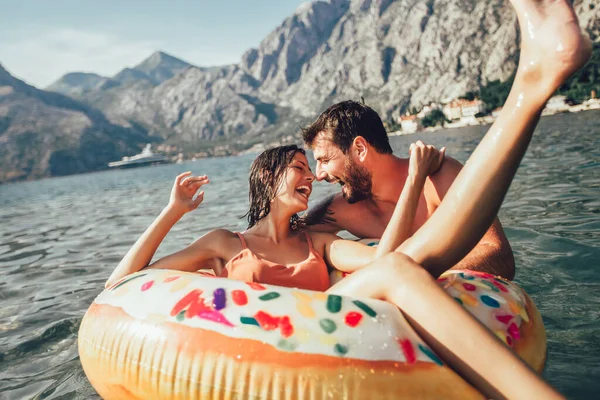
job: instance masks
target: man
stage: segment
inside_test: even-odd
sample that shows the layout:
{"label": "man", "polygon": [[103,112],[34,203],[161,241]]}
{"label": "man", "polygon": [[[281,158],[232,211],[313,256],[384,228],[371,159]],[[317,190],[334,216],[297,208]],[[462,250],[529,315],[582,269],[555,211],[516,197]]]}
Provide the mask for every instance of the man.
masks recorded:
{"label": "man", "polygon": [[[316,162],[316,179],[341,184],[341,192],[327,197],[307,212],[305,221],[311,230],[333,232],[345,230],[360,238],[381,238],[393,212],[408,175],[409,160],[393,155],[385,129],[379,115],[369,107],[354,101],[344,101],[330,107],[312,124],[303,130],[304,143],[313,151]],[[478,245],[452,269],[469,269],[496,274],[511,280],[514,276],[514,259],[511,248],[497,217]],[[462,167],[461,163],[447,156],[438,170],[428,177],[419,202],[410,234],[414,234],[434,212]],[[423,147],[426,152],[438,152],[431,146],[426,146],[420,141],[413,145]]]}

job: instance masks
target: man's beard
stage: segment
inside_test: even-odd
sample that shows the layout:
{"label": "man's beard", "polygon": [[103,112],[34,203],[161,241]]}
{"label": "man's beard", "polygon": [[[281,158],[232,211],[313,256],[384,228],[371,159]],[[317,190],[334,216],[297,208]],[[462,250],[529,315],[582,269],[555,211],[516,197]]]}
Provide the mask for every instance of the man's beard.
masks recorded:
{"label": "man's beard", "polygon": [[342,188],[342,194],[344,198],[349,204],[353,204],[371,197],[372,181],[370,172],[365,168],[356,164],[349,157],[346,159],[344,184]]}

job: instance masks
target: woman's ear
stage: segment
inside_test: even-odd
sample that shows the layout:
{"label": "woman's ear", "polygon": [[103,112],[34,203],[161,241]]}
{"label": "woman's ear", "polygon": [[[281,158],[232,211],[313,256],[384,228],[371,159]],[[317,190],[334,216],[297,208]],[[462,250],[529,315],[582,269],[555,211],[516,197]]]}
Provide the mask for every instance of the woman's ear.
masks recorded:
{"label": "woman's ear", "polygon": [[368,144],[366,140],[361,136],[357,136],[353,141],[351,149],[352,155],[357,157],[359,161],[364,161],[366,158],[368,151]]}

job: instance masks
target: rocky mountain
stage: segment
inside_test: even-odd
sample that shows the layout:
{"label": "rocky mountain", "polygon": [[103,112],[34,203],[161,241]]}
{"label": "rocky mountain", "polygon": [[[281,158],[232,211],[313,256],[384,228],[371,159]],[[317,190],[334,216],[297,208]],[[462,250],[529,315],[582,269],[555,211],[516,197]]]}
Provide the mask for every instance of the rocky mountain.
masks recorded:
{"label": "rocky mountain", "polygon": [[[495,80],[503,81],[512,75],[517,65],[519,37],[515,13],[507,0],[319,0],[305,3],[279,25],[256,47],[247,51],[238,64],[211,68],[195,67],[159,51],[135,67],[126,69],[111,78],[88,74],[67,74],[49,88],[67,95],[102,111],[111,126],[118,125],[130,131],[147,132],[180,147],[183,152],[191,153],[210,145],[226,143],[239,149],[258,143],[270,143],[299,137],[298,127],[315,118],[318,113],[334,102],[362,97],[388,121],[410,107],[423,105],[433,101],[447,101]],[[575,0],[575,8],[581,24],[595,41],[600,41],[600,7],[595,0]]]}
{"label": "rocky mountain", "polygon": [[135,121],[153,132],[166,138],[175,137],[177,142],[192,144],[198,141],[256,135],[279,119],[278,108],[273,104],[264,102],[254,95],[258,84],[256,80],[236,66],[210,70],[192,67],[159,86],[151,87],[139,85],[123,90],[117,88],[97,94],[95,99],[90,95],[85,98],[90,103],[97,104],[113,122],[124,124],[128,121]]}
{"label": "rocky mountain", "polygon": [[123,156],[137,153],[145,143],[157,139],[148,137],[144,131],[128,129],[110,123],[101,112],[69,97],[56,93],[39,90],[15,78],[0,65],[0,183],[10,181],[62,175],[104,169],[109,161],[118,160]]}
{"label": "rocky mountain", "polygon": [[71,96],[80,98],[91,92],[101,92],[119,86],[125,87],[143,82],[151,86],[156,86],[168,80],[193,65],[188,63],[163,52],[157,51],[139,64],[131,68],[125,68],[112,77],[103,77],[97,74],[80,72],[68,73],[45,89]]}
{"label": "rocky mountain", "polygon": [[74,97],[80,96],[88,92],[95,91],[103,91],[115,86],[119,85],[119,82],[93,73],[74,72],[66,74],[60,79],[48,87],[47,90],[60,93]]}
{"label": "rocky mountain", "polygon": [[[189,68],[157,85],[160,66],[166,56],[157,53],[130,71],[124,70],[120,75],[131,76],[136,85],[94,89],[79,98],[103,110],[112,121],[126,126],[136,123],[161,136],[182,143],[228,138],[253,137],[267,131],[276,136],[289,134],[290,125],[284,123],[282,116],[298,121],[307,121],[336,101],[363,97],[387,119],[411,106],[452,99],[493,80],[506,80],[514,71],[517,63],[519,36],[514,12],[507,0],[329,0],[304,3],[255,48],[247,51],[239,64],[218,68]],[[593,38],[598,38],[600,7],[595,7],[594,0],[575,0],[576,8],[582,23]],[[117,74],[113,79],[125,81],[129,80]],[[149,77],[143,85],[143,76]],[[291,129],[298,133],[297,125]]]}
{"label": "rocky mountain", "polygon": [[[157,85],[168,80],[182,71],[190,67],[190,64],[163,52],[158,51],[132,69],[133,71],[144,74],[151,83]],[[120,75],[126,70],[124,70],[114,78],[122,82],[122,80],[117,78]]]}
{"label": "rocky mountain", "polygon": [[[261,43],[259,49],[246,53],[250,56],[241,65],[260,81],[258,92],[266,100],[314,115],[332,103],[349,98],[356,99],[363,97],[387,119],[395,111],[432,102],[454,98],[493,80],[505,80],[515,71],[518,54],[519,33],[516,28],[516,16],[508,1],[502,0],[477,1],[473,0],[353,0],[348,1],[315,2],[300,8]],[[577,12],[590,35],[598,38],[600,7],[594,7],[595,0],[576,0]],[[256,75],[256,65],[270,65],[268,74]],[[292,80],[286,66],[295,62],[296,72]],[[273,42],[282,43],[280,52],[274,50]],[[304,32],[319,33],[310,37]],[[297,58],[298,53],[311,55]]]}

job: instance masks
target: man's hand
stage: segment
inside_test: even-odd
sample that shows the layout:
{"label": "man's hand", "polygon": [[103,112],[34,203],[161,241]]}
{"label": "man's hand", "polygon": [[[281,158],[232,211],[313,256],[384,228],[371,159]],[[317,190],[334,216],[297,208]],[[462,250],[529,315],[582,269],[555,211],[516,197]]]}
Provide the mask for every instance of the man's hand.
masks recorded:
{"label": "man's hand", "polygon": [[446,148],[444,147],[439,151],[434,147],[430,145],[426,145],[420,140],[410,145],[409,152],[410,157],[409,164],[409,168],[408,175],[414,177],[420,177],[425,178],[436,173],[440,167],[444,159]]}

